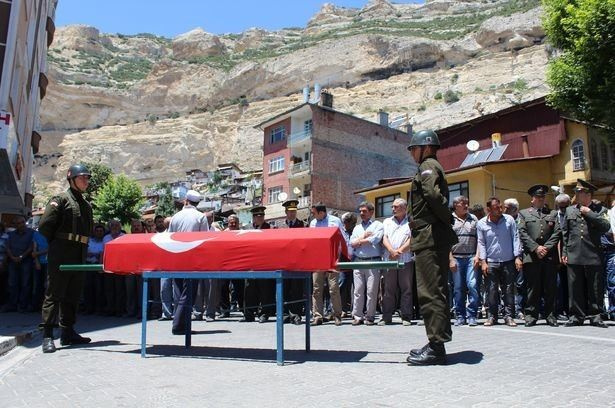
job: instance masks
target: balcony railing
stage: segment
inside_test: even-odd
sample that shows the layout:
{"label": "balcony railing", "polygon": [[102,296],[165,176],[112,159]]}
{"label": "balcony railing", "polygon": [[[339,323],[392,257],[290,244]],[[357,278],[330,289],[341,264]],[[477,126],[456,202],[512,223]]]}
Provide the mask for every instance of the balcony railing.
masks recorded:
{"label": "balcony railing", "polygon": [[288,145],[289,147],[308,140],[311,138],[312,134],[312,130],[310,128],[309,130],[305,130],[300,132],[296,132],[289,135],[287,141],[288,139]]}
{"label": "balcony railing", "polygon": [[298,204],[298,208],[305,208],[310,207],[311,203],[310,204],[310,199],[311,199],[308,191],[307,196],[298,198],[299,203]]}
{"label": "balcony railing", "polygon": [[295,175],[300,173],[305,172],[310,170],[310,161],[308,160],[302,162],[290,165],[289,170],[291,175]]}

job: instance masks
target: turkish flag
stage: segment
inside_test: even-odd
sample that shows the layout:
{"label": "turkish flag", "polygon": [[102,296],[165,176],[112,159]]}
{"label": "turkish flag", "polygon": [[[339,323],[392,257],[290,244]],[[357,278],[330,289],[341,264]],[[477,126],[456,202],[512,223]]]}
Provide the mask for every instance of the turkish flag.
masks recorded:
{"label": "turkish flag", "polygon": [[226,231],[218,232],[186,232],[147,234],[127,234],[107,243],[104,250],[103,269],[107,272],[122,274],[138,274],[148,271],[176,271],[180,272],[193,271],[294,271],[318,271],[335,270],[340,254],[347,254],[346,242],[338,228],[330,228],[310,228]]}

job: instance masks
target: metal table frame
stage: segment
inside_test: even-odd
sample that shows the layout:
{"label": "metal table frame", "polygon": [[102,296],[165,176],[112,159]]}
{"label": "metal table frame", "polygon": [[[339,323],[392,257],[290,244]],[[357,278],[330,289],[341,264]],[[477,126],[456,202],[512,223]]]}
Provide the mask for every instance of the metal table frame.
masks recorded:
{"label": "metal table frame", "polygon": [[[191,345],[192,282],[193,279],[276,279],[276,359],[278,365],[284,365],[284,334],[283,315],[284,297],[283,290],[284,286],[283,279],[304,279],[306,287],[306,297],[304,301],[306,313],[305,320],[305,351],[310,352],[310,334],[312,279],[312,272],[304,271],[295,272],[281,271],[252,271],[214,272],[198,271],[192,272],[150,271],[141,273],[143,280],[141,350],[141,357],[146,358],[147,311],[149,302],[148,297],[148,279],[161,278],[182,278],[188,280],[188,304],[185,308],[186,318],[186,326],[185,345],[188,349]],[[359,262],[340,262],[336,264],[338,270],[349,269],[400,269],[404,267],[404,262],[392,261],[361,261]],[[68,265],[60,265],[59,269],[66,271],[88,271],[103,272],[103,264],[70,264]]]}
{"label": "metal table frame", "polygon": [[141,347],[141,357],[146,358],[147,312],[149,279],[156,278],[168,278],[187,279],[188,285],[188,298],[187,304],[184,308],[185,314],[185,348],[191,348],[192,284],[194,279],[275,279],[276,283],[276,359],[278,365],[284,365],[284,328],[283,317],[284,295],[284,279],[301,279],[305,281],[307,295],[304,301],[306,314],[305,319],[305,348],[306,352],[310,351],[311,294],[312,290],[312,272],[289,272],[285,271],[249,272],[243,271],[239,272],[162,272],[142,272],[143,279]]}

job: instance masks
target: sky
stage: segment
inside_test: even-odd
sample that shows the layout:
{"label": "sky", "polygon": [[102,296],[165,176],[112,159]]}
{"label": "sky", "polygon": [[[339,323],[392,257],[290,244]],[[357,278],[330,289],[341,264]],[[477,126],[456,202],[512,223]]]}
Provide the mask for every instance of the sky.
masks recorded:
{"label": "sky", "polygon": [[[199,27],[210,33],[218,34],[242,32],[251,27],[258,27],[273,31],[288,27],[304,27],[312,16],[327,2],[333,3],[338,6],[362,8],[369,0],[171,0],[58,0],[55,22],[57,27],[72,24],[84,24],[94,26],[104,33],[117,33],[126,34],[149,33],[170,38]],[[424,0],[394,0],[393,3],[422,3]]]}

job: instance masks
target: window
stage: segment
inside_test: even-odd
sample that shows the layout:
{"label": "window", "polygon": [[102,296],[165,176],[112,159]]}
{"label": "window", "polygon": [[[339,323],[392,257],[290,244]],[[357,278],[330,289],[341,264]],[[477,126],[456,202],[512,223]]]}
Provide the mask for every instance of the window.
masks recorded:
{"label": "window", "polygon": [[393,215],[391,205],[395,199],[400,198],[400,194],[395,194],[376,198],[376,212],[375,216],[378,218],[389,217]]}
{"label": "window", "polygon": [[313,127],[313,123],[312,119],[311,119],[304,121],[304,131],[307,133],[311,133]]}
{"label": "window", "polygon": [[600,169],[601,167],[598,145],[599,142],[594,139],[595,138],[590,138],[590,150],[591,154],[590,158],[591,166],[594,169]]}
{"label": "window", "polygon": [[269,174],[282,171],[284,170],[284,165],[285,159],[284,161],[284,156],[280,156],[269,160]]}
{"label": "window", "polygon": [[466,181],[462,182],[449,184],[449,206],[452,206],[453,199],[459,196],[464,196],[469,199],[469,183]]}
{"label": "window", "polygon": [[283,192],[283,190],[282,186],[275,186],[277,187],[269,188],[268,191],[268,203],[274,203],[279,202],[278,195]]}
{"label": "window", "polygon": [[270,144],[273,144],[279,141],[281,141],[285,139],[286,133],[286,128],[283,126],[279,126],[271,130],[270,135]]}
{"label": "window", "polygon": [[571,150],[571,156],[573,163],[573,171],[577,171],[584,170],[585,166],[585,159],[584,146],[582,140],[578,139],[572,143]]}
{"label": "window", "polygon": [[604,170],[609,170],[609,169],[608,146],[606,142],[602,141],[600,144],[600,157],[601,169]]}

